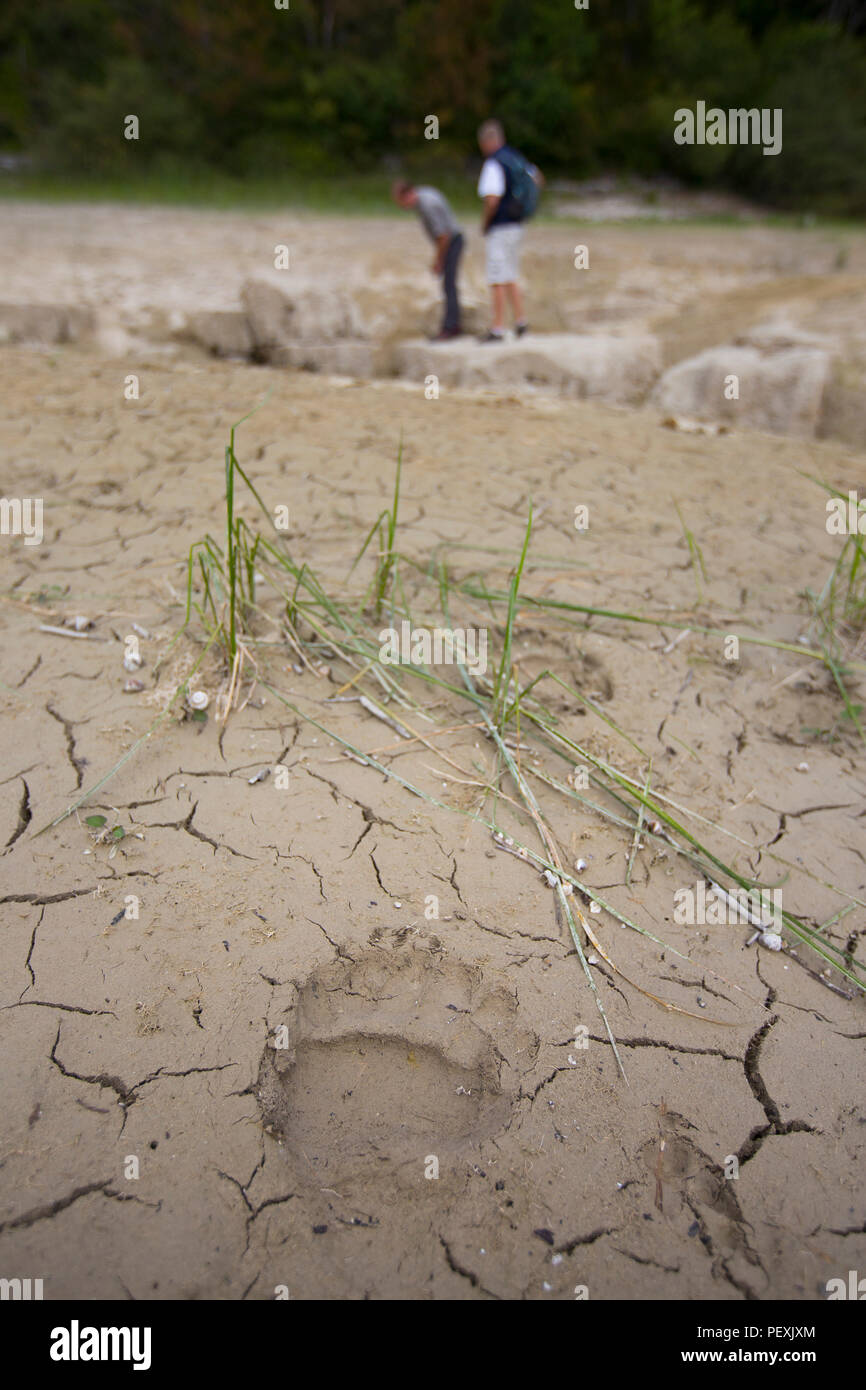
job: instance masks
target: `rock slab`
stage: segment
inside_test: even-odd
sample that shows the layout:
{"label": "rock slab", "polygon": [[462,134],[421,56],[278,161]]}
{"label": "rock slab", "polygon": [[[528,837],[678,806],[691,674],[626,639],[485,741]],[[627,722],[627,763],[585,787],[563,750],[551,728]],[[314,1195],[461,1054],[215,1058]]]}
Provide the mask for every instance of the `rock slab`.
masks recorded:
{"label": "rock slab", "polygon": [[594,398],[620,404],[642,403],[662,368],[659,341],[648,335],[623,336],[558,334],[528,335],[522,338],[508,338],[502,343],[480,343],[469,336],[439,345],[415,340],[398,345],[395,351],[397,375],[423,380],[434,374],[442,384],[464,387],[534,385],[578,398]]}

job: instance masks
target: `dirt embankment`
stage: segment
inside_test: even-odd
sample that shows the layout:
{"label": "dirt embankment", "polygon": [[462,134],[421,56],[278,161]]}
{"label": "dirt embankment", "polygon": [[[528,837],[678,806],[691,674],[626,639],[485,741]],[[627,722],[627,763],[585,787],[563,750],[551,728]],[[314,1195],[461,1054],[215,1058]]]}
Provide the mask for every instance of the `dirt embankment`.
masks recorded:
{"label": "dirt embankment", "polygon": [[[6,237],[0,253],[5,302],[0,305],[0,336],[9,342],[89,342],[120,357],[174,360],[212,354],[359,378],[400,376],[414,382],[433,376],[446,385],[549,392],[636,406],[649,401],[663,413],[790,435],[835,438],[856,445],[864,437],[866,380],[866,241],[855,232],[778,229],[761,223],[719,227],[645,223],[632,226],[569,220],[531,225],[523,258],[533,332],[520,342],[480,349],[473,340],[431,347],[422,336],[439,326],[438,286],[428,269],[430,252],[414,217],[336,219],[286,214],[247,214],[130,207],[6,205]],[[465,328],[472,334],[488,322],[481,237],[471,228],[462,277]]]}

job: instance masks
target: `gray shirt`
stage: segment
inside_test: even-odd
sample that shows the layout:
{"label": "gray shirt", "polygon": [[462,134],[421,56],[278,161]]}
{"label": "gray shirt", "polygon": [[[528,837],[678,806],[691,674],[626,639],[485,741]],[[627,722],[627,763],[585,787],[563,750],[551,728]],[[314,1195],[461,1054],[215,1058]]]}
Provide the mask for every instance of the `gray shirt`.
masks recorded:
{"label": "gray shirt", "polygon": [[416,209],[429,237],[434,242],[443,235],[456,236],[461,229],[446,198],[435,188],[428,186],[421,186],[416,189],[417,195]]}

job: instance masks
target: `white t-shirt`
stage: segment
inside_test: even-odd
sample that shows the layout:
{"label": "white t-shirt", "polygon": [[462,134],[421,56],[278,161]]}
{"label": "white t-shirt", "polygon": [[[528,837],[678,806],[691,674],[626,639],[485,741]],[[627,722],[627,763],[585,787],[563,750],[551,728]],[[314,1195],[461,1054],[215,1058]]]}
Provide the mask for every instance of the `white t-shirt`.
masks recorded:
{"label": "white t-shirt", "polygon": [[494,158],[489,158],[484,162],[481,172],[478,185],[478,195],[483,198],[488,196],[503,197],[506,191],[506,181],[504,169],[499,161]]}

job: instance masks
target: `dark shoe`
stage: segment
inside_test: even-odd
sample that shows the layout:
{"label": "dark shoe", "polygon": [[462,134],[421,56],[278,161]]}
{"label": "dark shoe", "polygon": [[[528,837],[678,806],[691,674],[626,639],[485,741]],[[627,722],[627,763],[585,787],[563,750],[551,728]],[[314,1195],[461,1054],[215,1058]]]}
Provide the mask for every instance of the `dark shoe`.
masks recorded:
{"label": "dark shoe", "polygon": [[505,339],[504,333],[497,333],[489,330],[477,340],[481,343],[504,343]]}
{"label": "dark shoe", "polygon": [[430,341],[435,342],[439,342],[448,341],[462,336],[462,330],[458,329],[442,329],[439,333],[433,336]]}
{"label": "dark shoe", "polygon": [[515,333],[517,337],[521,337],[528,331],[529,327],[528,323],[524,321],[524,322],[515,325]]}

